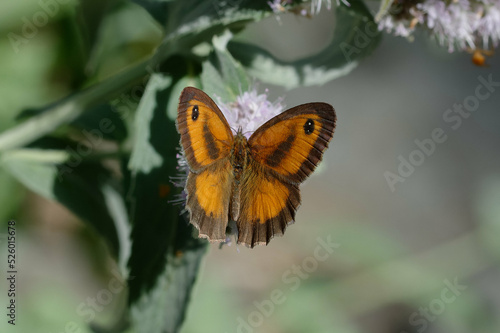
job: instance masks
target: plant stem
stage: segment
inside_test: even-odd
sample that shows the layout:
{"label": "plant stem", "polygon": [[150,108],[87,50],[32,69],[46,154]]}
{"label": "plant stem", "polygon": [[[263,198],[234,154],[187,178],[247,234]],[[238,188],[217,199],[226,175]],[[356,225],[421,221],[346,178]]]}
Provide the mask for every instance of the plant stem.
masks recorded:
{"label": "plant stem", "polygon": [[82,113],[91,107],[104,102],[116,96],[122,91],[132,85],[147,74],[147,70],[150,60],[148,59],[97,84],[65,98],[60,101],[46,111],[27,120],[17,126],[6,131],[0,135],[0,151],[21,147],[31,142],[56,129],[62,124],[72,121]]}

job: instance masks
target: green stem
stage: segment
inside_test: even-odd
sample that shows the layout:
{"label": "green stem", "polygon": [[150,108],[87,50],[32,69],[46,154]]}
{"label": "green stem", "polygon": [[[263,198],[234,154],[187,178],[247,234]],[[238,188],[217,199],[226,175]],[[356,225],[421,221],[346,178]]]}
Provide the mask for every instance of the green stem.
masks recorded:
{"label": "green stem", "polygon": [[[35,148],[22,148],[20,149],[11,149],[5,152],[0,155],[0,161],[10,160],[12,159],[30,161],[40,163],[61,164],[66,162],[73,154],[64,150],[41,149]],[[102,152],[91,154],[82,159],[86,161],[97,161],[107,159],[118,159],[131,154],[129,152],[123,151]]]}
{"label": "green stem", "polygon": [[86,110],[93,106],[104,102],[116,96],[125,89],[131,86],[137,81],[146,75],[146,71],[150,62],[149,59],[138,64],[131,68],[121,72],[114,76],[64,99],[45,112],[31,118],[22,123],[17,126],[6,131],[0,135],[0,151],[21,147],[56,129],[62,124],[73,120]]}

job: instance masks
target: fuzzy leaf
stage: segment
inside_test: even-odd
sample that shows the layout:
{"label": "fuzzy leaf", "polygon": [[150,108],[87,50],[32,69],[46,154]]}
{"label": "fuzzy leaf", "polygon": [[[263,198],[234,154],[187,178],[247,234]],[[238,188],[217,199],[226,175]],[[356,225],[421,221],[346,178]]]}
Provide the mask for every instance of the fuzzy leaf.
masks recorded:
{"label": "fuzzy leaf", "polygon": [[168,2],[172,2],[174,0],[132,0],[132,2],[136,3],[146,9],[149,13],[161,26],[165,26],[167,24],[168,12]]}
{"label": "fuzzy leaf", "polygon": [[148,84],[136,114],[136,128],[137,134],[128,171],[130,179],[128,193],[129,216],[133,224],[132,237],[132,253],[128,264],[132,278],[129,287],[129,302],[131,306],[132,321],[139,331],[147,333],[166,332],[177,332],[184,318],[192,286],[196,278],[206,242],[193,237],[193,228],[180,215],[180,207],[169,202],[181,191],[171,185],[170,177],[177,175],[177,163],[176,156],[178,152],[179,140],[174,121],[168,116],[172,111],[167,111],[168,106],[177,108],[177,103],[170,102],[171,98],[178,101],[178,92],[183,82],[192,81],[188,79],[175,80],[171,77],[160,74],[153,74]]}
{"label": "fuzzy leaf", "polygon": [[246,25],[252,22],[260,20],[270,14],[270,8],[267,3],[263,3],[249,0],[231,1],[191,0],[169,2],[169,12],[168,25],[166,28],[166,36],[156,52],[153,62],[158,62],[158,59],[164,59],[166,55],[171,54],[177,50],[184,50],[191,49],[197,45],[204,42],[211,42],[213,36],[220,34],[228,29],[236,31],[242,29]]}
{"label": "fuzzy leaf", "polygon": [[124,121],[118,112],[109,104],[101,104],[88,110],[72,122],[71,125],[81,131],[85,136],[85,133],[89,133],[95,136],[100,137],[106,140],[119,141],[125,140],[127,136],[127,130]]}
{"label": "fuzzy leaf", "polygon": [[103,190],[109,178],[109,172],[98,163],[79,163],[75,160],[69,162],[71,157],[66,151],[60,150],[34,149],[20,149],[6,152],[2,155],[1,165],[13,175],[17,180],[36,193],[47,198],[61,203],[100,233],[107,241],[114,256],[118,257],[119,242],[114,220],[110,214]]}
{"label": "fuzzy leaf", "polygon": [[[184,244],[185,252],[179,251],[176,257],[171,257],[165,270],[158,278],[155,288],[148,293],[143,294],[132,309],[132,316],[134,320],[135,326],[138,332],[159,332],[173,333],[178,332],[186,314],[186,306],[189,301],[192,290],[194,284],[206,250],[206,246],[197,240],[193,239],[190,245]],[[183,219],[180,223],[187,223]]]}
{"label": "fuzzy leaf", "polygon": [[356,67],[360,59],[371,53],[380,42],[380,35],[370,13],[364,4],[359,1],[350,1],[352,7],[347,7],[343,5],[338,6],[336,10],[336,19],[333,39],[325,49],[317,54],[294,61],[284,61],[277,58],[268,51],[257,46],[235,41],[229,42],[228,48],[235,58],[248,68],[248,73],[265,82],[283,86],[289,89],[303,85],[307,86],[320,85],[347,74]]}
{"label": "fuzzy leaf", "polygon": [[202,83],[204,91],[212,97],[217,96],[221,98],[225,102],[231,102],[235,101],[237,96],[241,94],[242,91],[248,91],[250,88],[250,79],[241,65],[232,56],[225,47],[225,43],[221,44],[218,44],[217,38],[214,38],[215,50],[208,60],[203,63],[203,70],[201,76]]}

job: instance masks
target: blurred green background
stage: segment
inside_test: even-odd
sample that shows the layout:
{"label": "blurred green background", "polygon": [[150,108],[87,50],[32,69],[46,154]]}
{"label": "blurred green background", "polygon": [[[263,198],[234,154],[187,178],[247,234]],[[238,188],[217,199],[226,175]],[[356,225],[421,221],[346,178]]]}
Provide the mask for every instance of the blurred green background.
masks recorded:
{"label": "blurred green background", "polygon": [[[321,86],[289,90],[264,84],[259,85],[260,92],[268,87],[271,101],[283,95],[287,107],[320,100],[332,104],[338,115],[337,130],[320,168],[301,188],[303,201],[296,218],[284,237],[274,239],[269,245],[250,249],[233,244],[222,249],[211,245],[198,278],[182,333],[211,332],[353,332],[387,333],[416,332],[500,332],[500,109],[500,86],[455,130],[442,118],[446,111],[475,93],[480,76],[500,82],[500,61],[497,55],[489,60],[490,67],[475,67],[467,54],[450,54],[421,34],[412,42],[386,35],[377,50],[348,75]],[[95,317],[78,310],[86,309],[90,298],[102,297],[102,292],[115,277],[116,266],[99,237],[65,208],[25,189],[4,170],[0,168],[0,260],[2,272],[6,271],[6,220],[13,218],[18,222],[18,310],[16,327],[8,325],[4,313],[0,322],[0,332],[35,332],[40,333],[87,332],[90,316],[100,325],[115,320],[124,309],[126,290],[113,293],[109,304],[95,311]],[[113,74],[125,65],[148,56],[161,40],[161,32],[149,15],[137,5],[128,5],[101,23],[101,30],[85,32],[94,38],[110,38],[105,50],[88,49],[75,37],[80,17],[74,15],[74,2],[62,6],[57,14],[16,52],[6,36],[11,32],[19,33],[23,23],[21,18],[40,11],[38,1],[5,1],[0,7],[0,132],[12,126],[21,110],[41,106],[63,97],[82,84],[85,73],[92,72],[96,80]],[[243,37],[265,47],[283,59],[294,59],[319,51],[329,41],[333,14],[325,10],[311,19],[284,14],[279,21],[273,16],[242,31]],[[447,136],[413,173],[391,191],[384,176],[387,171],[397,173],[399,154],[407,159],[416,148],[415,140],[429,139],[434,128],[442,128]],[[308,273],[289,273],[315,253],[319,238],[330,239],[338,245],[335,251]],[[86,15],[98,15],[94,9],[112,2],[85,1]],[[452,300],[446,289],[457,281],[462,288]],[[0,280],[0,299],[5,313],[6,279]],[[282,291],[281,304],[269,303],[277,289]],[[122,35],[123,40],[108,37]]]}

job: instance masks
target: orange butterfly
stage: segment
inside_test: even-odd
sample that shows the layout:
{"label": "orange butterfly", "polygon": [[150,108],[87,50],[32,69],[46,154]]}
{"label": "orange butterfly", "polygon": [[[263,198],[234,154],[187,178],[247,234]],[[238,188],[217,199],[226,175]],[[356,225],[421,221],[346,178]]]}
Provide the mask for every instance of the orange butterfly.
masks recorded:
{"label": "orange butterfly", "polygon": [[229,219],[235,221],[238,229],[238,242],[253,248],[257,244],[267,244],[274,236],[283,234],[288,224],[293,223],[296,211],[300,203],[299,185],[310,175],[321,160],[335,129],[336,117],[333,107],[325,103],[309,103],[294,107],[272,118],[254,132],[248,140],[239,128],[236,135],[233,134],[224,116],[213,100],[201,90],[188,86],[182,92],[178,108],[177,127],[190,171],[186,185],[187,202],[186,206],[190,214],[190,221],[199,231],[199,237],[207,238],[211,241],[224,242]]}

